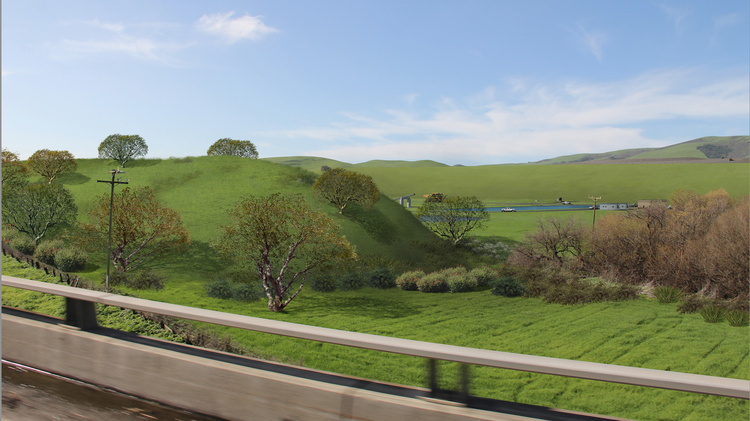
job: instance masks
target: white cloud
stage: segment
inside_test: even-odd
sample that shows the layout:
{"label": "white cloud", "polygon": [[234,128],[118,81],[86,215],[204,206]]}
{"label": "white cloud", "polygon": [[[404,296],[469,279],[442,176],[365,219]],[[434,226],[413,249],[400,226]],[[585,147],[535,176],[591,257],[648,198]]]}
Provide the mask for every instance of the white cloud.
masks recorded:
{"label": "white cloud", "polygon": [[[710,78],[703,80],[697,71],[673,70],[645,74],[632,79],[598,84],[572,82],[548,85],[511,81],[507,87],[488,88],[462,102],[447,98],[438,101],[427,116],[400,110],[388,110],[381,119],[345,113],[347,120],[326,126],[262,134],[293,139],[315,139],[324,141],[330,146],[307,151],[305,154],[357,162],[372,159],[434,159],[445,162],[482,163],[534,160],[578,152],[601,152],[636,147],[659,147],[665,143],[643,137],[644,127],[655,124],[669,124],[674,119],[705,121],[720,118],[745,118],[750,112],[749,83],[745,75],[715,81]],[[502,97],[505,102],[497,101],[495,97]]]}
{"label": "white cloud", "polygon": [[233,43],[245,39],[255,40],[267,34],[278,32],[277,29],[267,26],[261,21],[260,16],[245,15],[234,19],[231,18],[234,12],[229,12],[225,14],[220,13],[209,15],[204,15],[196,22],[196,28],[204,32],[222,37],[229,43]]}

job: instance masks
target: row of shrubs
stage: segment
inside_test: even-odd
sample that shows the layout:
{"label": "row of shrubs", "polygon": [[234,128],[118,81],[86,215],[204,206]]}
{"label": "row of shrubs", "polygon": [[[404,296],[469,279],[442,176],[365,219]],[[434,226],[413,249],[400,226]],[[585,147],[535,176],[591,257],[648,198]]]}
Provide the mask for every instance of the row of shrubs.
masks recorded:
{"label": "row of shrubs", "polygon": [[750,303],[747,298],[740,297],[730,300],[713,299],[696,294],[686,294],[680,289],[670,286],[661,286],[654,288],[653,292],[656,299],[661,303],[679,303],[678,310],[681,313],[699,313],[707,323],[716,323],[725,320],[732,326],[748,326],[750,319]]}
{"label": "row of shrubs", "polygon": [[397,287],[396,281],[397,277],[396,272],[391,268],[387,266],[382,266],[369,270],[364,270],[354,271],[342,274],[332,273],[314,274],[309,281],[312,289],[319,292],[329,292],[337,290],[348,291],[368,287],[379,289],[387,289]]}
{"label": "row of shrubs", "polygon": [[400,275],[395,281],[398,288],[409,291],[434,292],[438,293],[443,292],[450,292],[454,293],[474,291],[478,287],[483,287],[488,286],[498,279],[498,273],[494,270],[488,267],[479,267],[470,271],[463,267],[460,266],[452,268],[444,269],[427,274],[421,270],[417,270],[406,272]]}
{"label": "row of shrubs", "polygon": [[79,248],[70,246],[66,246],[62,240],[56,239],[43,241],[38,244],[29,236],[7,226],[3,228],[2,241],[7,244],[12,248],[26,255],[31,256],[45,264],[55,267],[65,272],[76,272],[85,269],[88,262],[88,257],[87,253]]}

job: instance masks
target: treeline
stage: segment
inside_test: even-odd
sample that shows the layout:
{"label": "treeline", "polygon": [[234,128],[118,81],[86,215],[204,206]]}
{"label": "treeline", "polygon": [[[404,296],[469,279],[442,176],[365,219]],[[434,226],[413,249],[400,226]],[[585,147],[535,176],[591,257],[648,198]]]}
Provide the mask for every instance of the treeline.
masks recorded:
{"label": "treeline", "polygon": [[594,229],[583,226],[579,220],[547,220],[540,223],[538,231],[530,235],[509,259],[509,263],[525,268],[539,268],[564,269],[591,276],[599,276],[622,283],[631,284],[675,287],[687,293],[696,293],[714,298],[729,299],[748,296],[750,273],[750,198],[733,199],[724,189],[701,195],[689,190],[677,190],[671,197],[671,209],[664,206],[653,206],[623,213],[611,213],[597,221]]}

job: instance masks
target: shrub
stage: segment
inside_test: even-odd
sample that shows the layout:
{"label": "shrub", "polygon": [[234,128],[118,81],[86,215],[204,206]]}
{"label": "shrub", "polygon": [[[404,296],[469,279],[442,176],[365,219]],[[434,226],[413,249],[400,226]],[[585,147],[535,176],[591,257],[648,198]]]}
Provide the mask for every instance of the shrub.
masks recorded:
{"label": "shrub", "polygon": [[46,264],[51,265],[55,265],[55,256],[58,251],[64,248],[64,243],[60,240],[48,240],[40,243],[35,249],[33,257],[38,260]]}
{"label": "shrub", "polygon": [[498,280],[498,275],[497,271],[487,266],[483,266],[472,269],[470,272],[475,278],[477,282],[477,286],[480,287],[489,286]]}
{"label": "shrub", "polygon": [[612,301],[618,301],[633,300],[638,298],[640,293],[640,288],[633,285],[620,284],[613,287],[614,291],[614,295]]}
{"label": "shrub", "polygon": [[420,270],[416,270],[403,273],[396,280],[396,284],[399,289],[404,290],[411,291],[415,291],[419,289],[417,285],[420,279],[422,279],[425,275],[424,271]]}
{"label": "shrub", "polygon": [[2,227],[2,242],[8,244],[14,239],[18,237],[18,236],[22,234],[15,228],[7,224]]}
{"label": "shrub", "polygon": [[521,296],[527,293],[526,287],[521,280],[513,276],[505,276],[495,281],[492,285],[492,294],[508,297],[514,297]]}
{"label": "shrub", "polygon": [[702,297],[696,294],[692,294],[682,298],[682,302],[678,308],[679,313],[695,313],[701,311],[708,301]]}
{"label": "shrub", "polygon": [[330,292],[336,290],[338,286],[336,280],[329,274],[318,274],[310,279],[310,286],[312,290],[319,292]]}
{"label": "shrub", "polygon": [[206,283],[207,294],[209,297],[221,299],[231,299],[233,296],[233,283],[226,279],[219,279],[215,281],[207,284]]}
{"label": "shrub", "polygon": [[683,294],[683,293],[680,289],[670,286],[659,286],[654,289],[654,294],[659,303],[665,304],[668,303],[674,303],[679,301]]}
{"label": "shrub", "polygon": [[151,269],[146,269],[142,271],[129,274],[128,278],[128,282],[126,285],[134,289],[153,289],[158,290],[163,289],[167,277],[153,272]]}
{"label": "shrub", "polygon": [[87,253],[78,247],[66,247],[56,252],[54,256],[54,265],[59,269],[65,272],[77,272],[85,269],[87,265],[88,257]]}
{"label": "shrub", "polygon": [[241,283],[235,283],[233,286],[231,299],[238,301],[246,302],[253,301],[265,296],[265,292],[261,284],[258,283],[254,284],[245,282]]}
{"label": "shrub", "polygon": [[703,318],[705,322],[712,323],[716,323],[721,321],[726,310],[722,307],[714,304],[709,304],[701,309],[700,313]]}
{"label": "shrub", "polygon": [[360,272],[355,270],[356,271],[349,272],[340,276],[337,282],[338,288],[344,291],[356,290],[364,287],[367,283],[367,277]]}
{"label": "shrub", "polygon": [[396,275],[392,269],[384,266],[385,267],[380,267],[373,270],[367,275],[368,279],[369,277],[368,284],[371,288],[383,289],[394,288],[396,285]]}
{"label": "shrub", "polygon": [[29,236],[25,235],[19,235],[9,242],[10,247],[26,255],[33,256],[34,252],[36,248],[36,243]]}
{"label": "shrub", "polygon": [[727,312],[724,316],[731,326],[738,326],[736,327],[747,326],[749,323],[749,315],[747,311],[739,310],[732,310]]}
{"label": "shrub", "polygon": [[417,283],[417,287],[419,291],[424,292],[445,292],[449,290],[444,274],[439,272],[435,272],[425,276],[420,279]]}
{"label": "shrub", "polygon": [[474,291],[477,286],[477,280],[473,276],[468,273],[462,273],[464,274],[455,275],[448,277],[446,282],[451,293],[467,292]]}

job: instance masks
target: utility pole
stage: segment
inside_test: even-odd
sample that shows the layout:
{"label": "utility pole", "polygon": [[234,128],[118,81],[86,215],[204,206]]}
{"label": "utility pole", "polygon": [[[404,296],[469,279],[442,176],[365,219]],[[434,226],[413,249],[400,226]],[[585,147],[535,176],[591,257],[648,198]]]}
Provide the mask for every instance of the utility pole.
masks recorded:
{"label": "utility pole", "polygon": [[594,210],[593,216],[592,229],[592,233],[593,233],[595,226],[595,222],[596,204],[597,200],[601,200],[601,197],[590,196],[588,197],[594,201],[593,212]]}
{"label": "utility pole", "polygon": [[114,188],[115,184],[128,184],[128,180],[123,181],[119,178],[115,180],[116,175],[124,173],[124,171],[120,171],[119,166],[117,170],[113,169],[109,172],[112,176],[111,181],[107,180],[97,180],[97,182],[108,183],[111,185],[111,198],[110,205],[109,228],[107,262],[106,280],[105,282],[106,288],[106,292],[109,292],[110,272],[111,248],[112,215],[113,213],[113,202]]}

